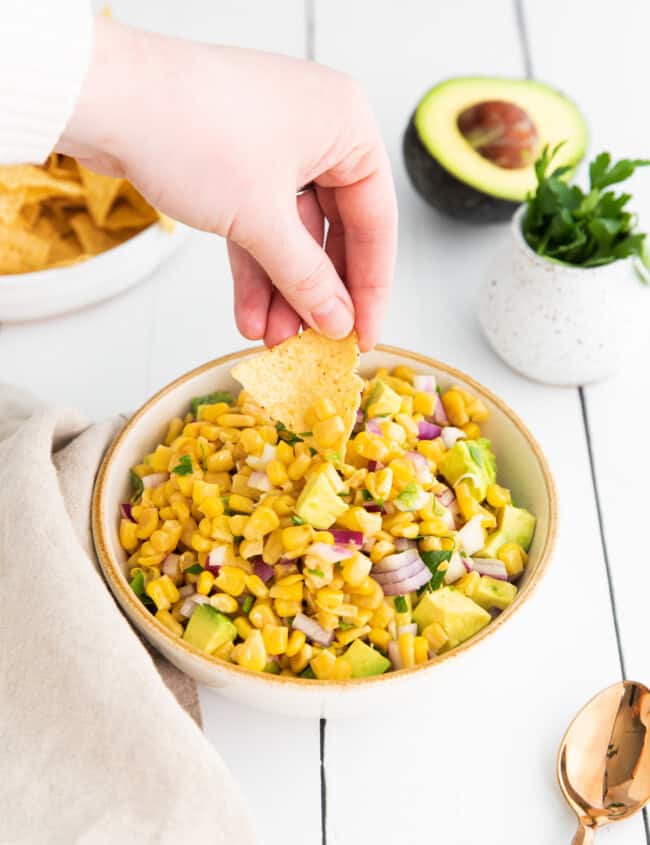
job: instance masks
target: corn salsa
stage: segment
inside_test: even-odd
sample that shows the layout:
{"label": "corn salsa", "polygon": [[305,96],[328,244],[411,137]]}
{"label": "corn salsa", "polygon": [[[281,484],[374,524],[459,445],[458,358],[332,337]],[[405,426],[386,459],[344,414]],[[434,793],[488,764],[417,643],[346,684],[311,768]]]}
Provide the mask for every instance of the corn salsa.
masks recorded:
{"label": "corn salsa", "polygon": [[248,669],[298,678],[344,681],[424,664],[475,635],[514,600],[535,529],[535,516],[514,504],[509,490],[498,484],[495,455],[481,428],[489,416],[484,402],[459,385],[440,390],[435,375],[400,366],[390,372],[382,368],[365,381],[353,432],[342,455],[330,447],[340,439],[342,423],[333,403],[324,395],[308,411],[310,431],[294,432],[269,417],[249,394],[220,392],[194,399],[185,416],[171,419],[164,441],[131,470],[133,498],[122,505],[118,538],[127,555],[131,589],[169,632],[207,653]]}

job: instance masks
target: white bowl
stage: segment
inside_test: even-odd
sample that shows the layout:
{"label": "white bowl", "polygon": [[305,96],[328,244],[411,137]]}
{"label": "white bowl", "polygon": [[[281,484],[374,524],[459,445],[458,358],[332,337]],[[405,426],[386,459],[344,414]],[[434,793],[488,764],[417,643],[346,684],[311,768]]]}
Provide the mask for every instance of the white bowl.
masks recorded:
{"label": "white bowl", "polygon": [[515,502],[530,509],[537,516],[537,528],[517,598],[510,607],[472,639],[427,664],[374,677],[341,681],[304,680],[253,672],[208,655],[174,636],[146,610],[130,588],[124,572],[126,558],[118,539],[119,505],[129,497],[129,469],[165,437],[168,420],[185,413],[192,398],[219,389],[238,389],[229,372],[236,362],[259,351],[251,349],[220,358],[184,375],[159,392],[135,413],[110,448],[98,473],[92,504],[92,529],[98,557],[107,580],[119,604],[133,624],[168,659],[192,677],[232,699],[265,710],[294,716],[321,717],[347,716],[407,704],[417,685],[435,683],[437,703],[449,708],[458,689],[458,674],[472,672],[470,656],[478,653],[485,660],[484,642],[512,616],[530,595],[539,580],[550,557],[555,538],[557,514],[556,496],[550,471],[535,440],[515,414],[483,386],[450,367],[420,355],[395,348],[379,347],[362,357],[361,370],[365,376],[380,367],[392,367],[405,362],[420,372],[434,371],[442,387],[457,383],[480,395],[490,411],[490,419],[483,429],[491,439],[496,453],[501,481],[512,489]]}
{"label": "white bowl", "polygon": [[141,281],[180,246],[189,231],[188,227],[176,222],[172,231],[167,231],[157,224],[153,224],[123,243],[105,252],[69,266],[22,274],[0,275],[0,323],[39,319],[65,313],[111,298]]}

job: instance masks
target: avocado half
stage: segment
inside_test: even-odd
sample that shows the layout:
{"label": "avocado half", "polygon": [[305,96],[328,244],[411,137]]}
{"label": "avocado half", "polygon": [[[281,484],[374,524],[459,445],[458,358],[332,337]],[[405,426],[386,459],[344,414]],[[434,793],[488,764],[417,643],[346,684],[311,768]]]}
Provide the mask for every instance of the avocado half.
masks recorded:
{"label": "avocado half", "polygon": [[[442,82],[429,90],[419,103],[410,120],[403,139],[403,153],[407,171],[414,188],[434,208],[455,218],[473,222],[497,222],[509,219],[516,208],[536,186],[534,162],[546,144],[552,146],[565,141],[554,160],[556,166],[567,165],[575,168],[585,154],[588,141],[588,130],[585,120],[575,105],[561,93],[546,84],[530,80],[480,77],[459,77]],[[505,166],[496,163],[500,156],[494,152],[501,139],[490,145],[489,138],[494,138],[494,124],[467,130],[468,116],[472,116],[475,124],[484,105],[493,113],[500,110],[523,118],[509,127],[510,144],[518,127],[523,125],[524,129],[519,157]]]}

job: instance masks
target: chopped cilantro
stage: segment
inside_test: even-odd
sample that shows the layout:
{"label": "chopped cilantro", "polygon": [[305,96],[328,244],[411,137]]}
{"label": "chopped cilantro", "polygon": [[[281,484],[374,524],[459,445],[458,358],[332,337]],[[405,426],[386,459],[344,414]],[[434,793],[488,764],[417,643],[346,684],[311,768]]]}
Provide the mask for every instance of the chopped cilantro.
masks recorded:
{"label": "chopped cilantro", "polygon": [[343,631],[351,629],[355,627],[354,625],[350,623],[340,622],[338,628]]}
{"label": "chopped cilantro", "polygon": [[198,575],[203,571],[203,567],[199,563],[195,563],[183,571],[186,574]]}
{"label": "chopped cilantro", "polygon": [[397,596],[395,599],[395,610],[400,613],[404,613],[408,612],[408,605],[406,600],[404,596]]}
{"label": "chopped cilantro", "polygon": [[315,679],[315,675],[312,669],[311,670],[311,666],[307,666],[299,675],[299,677],[309,679]]}
{"label": "chopped cilantro", "polygon": [[144,592],[145,587],[144,576],[143,572],[139,570],[133,578],[130,583],[131,588],[137,596],[141,596]]}
{"label": "chopped cilantro", "polygon": [[250,596],[246,596],[242,604],[242,610],[244,614],[248,614],[253,606],[254,600],[254,596],[248,595]]}
{"label": "chopped cilantro", "polygon": [[196,397],[191,400],[192,414],[196,417],[198,413],[198,409],[200,405],[221,403],[232,404],[233,398],[230,392],[226,391],[217,391],[201,397]]}
{"label": "chopped cilantro", "polygon": [[371,493],[365,488],[362,491],[362,495],[364,500],[367,501],[373,501],[373,498]]}
{"label": "chopped cilantro", "polygon": [[311,437],[313,436],[313,432],[309,431],[304,431],[306,432],[300,432],[300,435],[298,435],[302,438]]}
{"label": "chopped cilantro", "polygon": [[277,422],[276,425],[276,430],[279,432],[285,431],[287,430],[285,425],[281,422]]}
{"label": "chopped cilantro", "polygon": [[306,568],[305,570],[308,574],[323,578],[324,574],[322,570],[314,568]]}
{"label": "chopped cilantro", "polygon": [[294,525],[302,525],[306,524],[305,520],[304,520],[300,517],[296,514],[292,515],[292,521]]}
{"label": "chopped cilantro", "polygon": [[334,452],[330,452],[326,457],[326,460],[336,463],[341,461],[341,453],[338,451]]}
{"label": "chopped cilantro", "polygon": [[312,448],[314,447],[309,447],[309,450],[312,457],[316,455],[317,453],[316,449]]}
{"label": "chopped cilantro", "polygon": [[179,463],[176,467],[171,470],[172,473],[182,476],[192,475],[194,471],[191,459],[189,455],[184,455],[179,458]]}
{"label": "chopped cilantro", "polygon": [[140,501],[144,490],[144,485],[142,480],[132,468],[129,473],[130,477],[130,481],[133,492],[131,499],[131,503],[136,503]]}
{"label": "chopped cilantro", "polygon": [[421,558],[432,574],[431,579],[427,585],[430,590],[438,590],[442,585],[446,568],[441,569],[441,564],[450,561],[453,554],[451,550],[434,550],[420,553]]}

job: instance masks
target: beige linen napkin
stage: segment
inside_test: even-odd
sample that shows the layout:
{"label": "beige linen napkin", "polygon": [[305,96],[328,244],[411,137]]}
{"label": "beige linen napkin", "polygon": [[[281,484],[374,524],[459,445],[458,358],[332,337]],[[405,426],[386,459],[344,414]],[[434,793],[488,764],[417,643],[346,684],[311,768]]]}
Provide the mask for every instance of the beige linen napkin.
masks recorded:
{"label": "beige linen napkin", "polygon": [[116,605],[97,568],[89,532],[90,499],[95,472],[105,449],[124,421],[119,418],[91,426],[76,413],[37,406],[22,393],[0,385],[0,785],[0,844],[5,845],[157,843],[179,845],[197,840],[212,845],[248,845],[256,840],[239,790],[219,756],[177,701],[199,720],[198,700],[194,684],[159,657],[164,683],[148,653]]}

